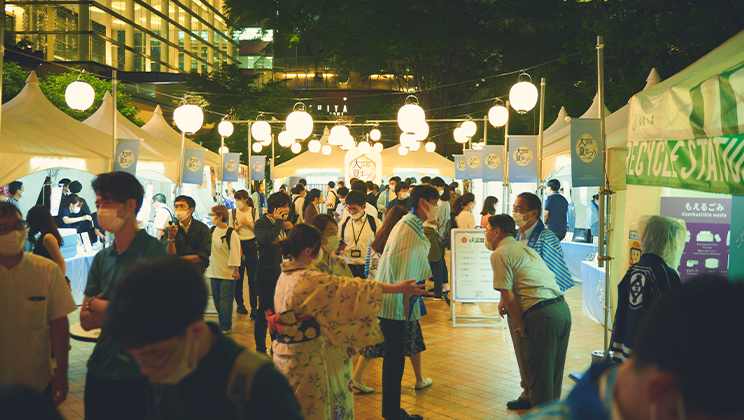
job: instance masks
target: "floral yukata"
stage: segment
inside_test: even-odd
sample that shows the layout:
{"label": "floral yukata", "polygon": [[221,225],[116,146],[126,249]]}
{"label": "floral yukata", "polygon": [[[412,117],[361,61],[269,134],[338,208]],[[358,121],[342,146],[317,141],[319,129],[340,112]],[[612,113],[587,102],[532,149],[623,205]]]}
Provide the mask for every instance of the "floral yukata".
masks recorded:
{"label": "floral yukata", "polygon": [[382,296],[382,285],[374,281],[331,275],[322,272],[310,270],[307,265],[296,262],[284,262],[282,266],[282,273],[278,281],[274,300],[276,314],[269,317],[270,328],[277,330],[277,338],[273,343],[275,365],[288,379],[306,419],[354,419],[352,385],[352,361],[353,349],[382,342],[383,337],[375,317],[381,306]]}

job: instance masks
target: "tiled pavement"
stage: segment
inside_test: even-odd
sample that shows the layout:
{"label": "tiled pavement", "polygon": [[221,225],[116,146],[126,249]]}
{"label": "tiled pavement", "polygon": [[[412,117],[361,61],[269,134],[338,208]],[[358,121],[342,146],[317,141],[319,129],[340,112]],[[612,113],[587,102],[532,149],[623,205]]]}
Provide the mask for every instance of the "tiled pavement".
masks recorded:
{"label": "tiled pavement", "polygon": [[[497,327],[452,327],[449,308],[444,301],[426,300],[426,305],[429,313],[420,320],[427,349],[423,354],[423,376],[434,379],[433,386],[417,392],[413,389],[415,380],[411,366],[407,363],[402,386],[402,407],[409,412],[423,415],[425,419],[517,419],[522,412],[508,411],[505,406],[506,401],[517,397],[521,391],[517,365],[508,331]],[[563,385],[563,396],[573,387],[573,381],[567,378],[568,373],[585,370],[589,364],[591,351],[601,349],[603,344],[603,328],[581,313],[581,284],[577,284],[565,294],[572,313],[572,327]],[[66,402],[59,408],[65,419],[82,419],[86,363],[94,345],[73,340],[69,367],[70,392]],[[381,359],[370,363],[364,378],[365,383],[376,391],[368,395],[355,395],[356,418],[361,420],[381,418]],[[233,339],[250,349],[254,348],[252,323],[246,315],[234,314]],[[456,304],[457,315],[496,315],[496,304]],[[77,312],[70,315],[71,324],[79,322]]]}

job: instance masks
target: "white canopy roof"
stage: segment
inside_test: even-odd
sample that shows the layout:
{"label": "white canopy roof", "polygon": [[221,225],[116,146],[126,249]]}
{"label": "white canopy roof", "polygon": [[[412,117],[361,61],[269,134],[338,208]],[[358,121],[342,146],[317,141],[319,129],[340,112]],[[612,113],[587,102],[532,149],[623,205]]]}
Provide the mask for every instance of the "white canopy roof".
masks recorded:
{"label": "white canopy roof", "polygon": [[[161,174],[173,181],[177,181],[180,143],[176,144],[154,136],[140,128],[117,111],[117,136],[121,139],[140,139],[138,169],[149,169]],[[112,134],[113,104],[112,96],[106,91],[102,104],[96,112],[82,123],[110,135]]]}
{"label": "white canopy roof", "polygon": [[[294,176],[312,175],[323,176],[338,176],[343,177],[345,174],[344,168],[346,152],[337,146],[331,146],[332,151],[330,155],[325,155],[321,153],[313,153],[306,151],[299,154],[287,161],[274,167],[273,174],[274,178],[286,178]],[[324,145],[329,135],[329,130],[326,126],[320,140]],[[290,148],[282,148],[282,153],[291,153]]]}
{"label": "white canopy roof", "polygon": [[427,153],[423,145],[415,152],[411,151],[405,156],[400,156],[398,152],[398,145],[384,149],[381,153],[383,169],[383,174],[387,177],[402,173],[424,173],[429,176],[444,176],[450,178],[454,178],[455,174],[454,162],[447,159],[436,152]]}
{"label": "white canopy roof", "polygon": [[630,124],[628,136],[629,141],[652,140],[682,140],[744,133],[744,30],[685,69],[666,80],[633,96],[630,101]]}
{"label": "white canopy roof", "polygon": [[[180,150],[181,134],[174,130],[165,119],[159,104],[156,108],[152,117],[141,129],[155,137],[165,141],[165,143],[175,147],[176,159],[180,159]],[[186,137],[184,148],[206,149],[206,154],[205,158],[207,166],[221,166],[220,155],[209,150],[197,144]]]}

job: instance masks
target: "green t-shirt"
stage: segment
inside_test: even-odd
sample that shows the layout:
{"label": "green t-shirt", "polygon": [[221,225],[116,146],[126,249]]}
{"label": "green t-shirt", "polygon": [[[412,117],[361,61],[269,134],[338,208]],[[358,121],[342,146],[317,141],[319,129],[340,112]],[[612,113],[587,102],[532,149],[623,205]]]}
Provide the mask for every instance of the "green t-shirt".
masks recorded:
{"label": "green t-shirt", "polygon": [[[137,263],[144,260],[166,257],[167,253],[164,245],[141,229],[125,250],[120,255],[114,246],[101,250],[94,258],[88,276],[85,292],[85,296],[92,297],[104,292],[104,299],[109,300],[117,282]],[[135,361],[114,342],[103,330],[87,364],[88,371],[101,378],[111,380],[134,380],[143,378]]]}

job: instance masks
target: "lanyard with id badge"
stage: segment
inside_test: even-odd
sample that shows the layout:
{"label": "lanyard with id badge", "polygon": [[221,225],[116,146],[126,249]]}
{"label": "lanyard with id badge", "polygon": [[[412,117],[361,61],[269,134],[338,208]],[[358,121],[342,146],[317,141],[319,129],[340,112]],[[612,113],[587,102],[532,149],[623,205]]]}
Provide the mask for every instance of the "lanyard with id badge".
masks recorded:
{"label": "lanyard with id badge", "polygon": [[363,222],[360,231],[359,235],[357,236],[354,229],[354,224],[353,219],[351,224],[352,230],[352,234],[354,241],[354,245],[350,251],[350,258],[362,258],[362,249],[358,246],[358,242],[361,237],[363,231],[367,221],[367,217],[363,217]]}

